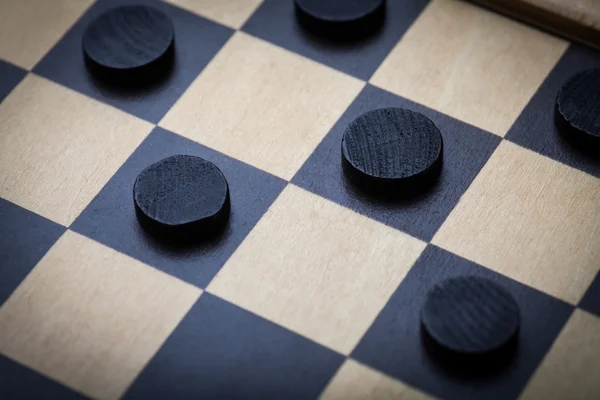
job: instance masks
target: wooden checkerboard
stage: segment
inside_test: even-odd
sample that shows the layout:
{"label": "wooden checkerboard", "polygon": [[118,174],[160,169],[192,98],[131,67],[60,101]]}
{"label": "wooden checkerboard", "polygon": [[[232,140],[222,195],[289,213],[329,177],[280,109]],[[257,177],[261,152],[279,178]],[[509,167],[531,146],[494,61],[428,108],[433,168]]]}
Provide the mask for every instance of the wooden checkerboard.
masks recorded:
{"label": "wooden checkerboard", "polygon": [[[600,157],[572,147],[557,135],[553,119],[555,96],[562,83],[577,71],[600,66],[600,53],[473,5],[457,0],[388,0],[386,24],[377,37],[352,45],[336,45],[310,38],[297,26],[290,0],[6,0],[0,2],[0,265],[0,399],[186,399],[190,398],[307,399],[600,399]],[[418,315],[428,289],[445,278],[472,273],[499,282],[516,297],[523,314],[516,358],[509,368],[490,378],[457,376],[440,368],[422,346]],[[444,138],[444,164],[440,181],[426,197],[398,203],[380,202],[364,197],[347,184],[341,171],[340,140],[346,126],[359,114],[379,107],[402,107],[423,113],[437,124]],[[133,180],[143,168],[171,154],[194,154],[217,164],[230,183],[232,215],[226,232],[215,241],[194,248],[176,249],[147,238],[136,221],[132,196]],[[176,65],[166,82],[140,90],[108,88],[95,82],[85,69],[80,38],[88,22],[106,9],[122,3],[148,3],[167,13],[175,23]]]}

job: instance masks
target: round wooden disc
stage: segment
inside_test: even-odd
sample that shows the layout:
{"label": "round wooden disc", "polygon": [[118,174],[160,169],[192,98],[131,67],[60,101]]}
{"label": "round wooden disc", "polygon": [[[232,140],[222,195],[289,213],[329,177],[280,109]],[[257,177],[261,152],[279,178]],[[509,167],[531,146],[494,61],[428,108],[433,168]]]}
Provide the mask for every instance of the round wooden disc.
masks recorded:
{"label": "round wooden disc", "polygon": [[562,133],[577,141],[581,141],[588,142],[593,141],[597,145],[600,141],[600,69],[592,69],[577,74],[572,77],[562,86],[557,95],[556,106],[557,122]]}
{"label": "round wooden disc", "polygon": [[311,32],[320,36],[339,38],[354,38],[367,35],[378,29],[384,23],[385,9],[385,0],[330,0],[326,1],[320,0],[295,0],[296,15],[300,23],[303,27]]}
{"label": "round wooden disc", "polygon": [[174,27],[170,18],[164,13],[152,7],[140,5],[128,5],[114,8],[100,15],[88,25],[83,35],[82,43],[86,61],[93,67],[93,72],[104,78],[112,78],[112,75],[121,77],[125,74],[130,78],[141,72],[148,72],[154,74],[161,74],[168,66],[168,57],[173,48],[174,38]]}
{"label": "round wooden disc", "polygon": [[491,281],[477,276],[465,276],[446,280],[434,287],[429,293],[422,309],[421,318],[422,326],[431,339],[445,350],[466,355],[481,355],[490,354],[502,348],[512,341],[516,336],[520,326],[520,312],[518,304],[510,293],[506,289]]}
{"label": "round wooden disc", "polygon": [[168,236],[175,235],[177,239],[187,238],[192,240],[198,237],[210,237],[223,228],[229,217],[230,203],[228,183],[220,170],[212,163],[201,158],[188,155],[176,155],[164,159],[147,167],[138,175],[134,185],[133,192],[136,213],[142,225],[154,233]]}
{"label": "round wooden disc", "polygon": [[358,117],[347,127],[342,140],[342,164],[344,172],[349,179],[362,189],[381,194],[395,194],[410,193],[427,185],[436,177],[442,162],[443,142],[441,133],[430,119],[419,113],[399,108],[375,109]]}

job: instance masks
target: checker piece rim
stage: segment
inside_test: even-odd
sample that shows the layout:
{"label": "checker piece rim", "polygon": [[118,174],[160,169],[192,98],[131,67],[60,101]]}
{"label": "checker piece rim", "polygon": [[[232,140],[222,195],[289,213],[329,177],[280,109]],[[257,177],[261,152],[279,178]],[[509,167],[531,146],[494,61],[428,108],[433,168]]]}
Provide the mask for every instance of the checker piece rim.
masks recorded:
{"label": "checker piece rim", "polygon": [[[515,299],[506,289],[490,280],[475,276],[463,276],[448,279],[434,286],[429,292],[421,312],[421,323],[426,333],[439,345],[455,353],[475,356],[489,354],[504,347],[515,338],[520,328],[520,314],[519,307]],[[482,315],[488,319],[482,320],[473,321]]]}
{"label": "checker piece rim", "polygon": [[[85,56],[94,63],[102,67],[123,71],[130,71],[145,67],[157,62],[165,56],[174,45],[174,24],[165,13],[153,7],[141,5],[127,5],[113,8],[101,14],[89,24],[83,35],[82,45]],[[125,60],[126,52],[121,51],[114,55],[108,55],[110,43],[116,40],[128,44],[130,50],[141,56],[137,62],[131,63],[125,61],[131,61],[131,57]],[[126,22],[123,26],[129,26],[128,23],[146,24],[145,28],[149,28],[149,23],[153,29],[146,29],[143,33],[152,35],[151,37],[142,35],[137,30],[115,32],[113,21]],[[146,51],[142,51],[141,46],[131,47],[131,40],[121,40],[124,36],[134,34],[126,39],[135,39],[140,44],[144,46]],[[139,18],[139,14],[144,15],[144,19]],[[125,21],[128,17],[130,21]]]}

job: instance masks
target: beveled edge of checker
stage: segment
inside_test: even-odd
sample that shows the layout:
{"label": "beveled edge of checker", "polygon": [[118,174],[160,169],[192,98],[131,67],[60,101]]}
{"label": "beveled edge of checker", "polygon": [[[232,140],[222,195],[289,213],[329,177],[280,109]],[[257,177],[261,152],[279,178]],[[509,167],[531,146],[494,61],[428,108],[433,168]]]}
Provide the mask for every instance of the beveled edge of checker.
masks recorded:
{"label": "beveled edge of checker", "polygon": [[378,3],[371,9],[362,14],[357,15],[353,18],[347,19],[326,18],[315,14],[304,6],[303,0],[294,0],[296,18],[301,26],[306,30],[314,35],[337,40],[353,40],[369,36],[378,31],[385,19],[386,0],[378,0]]}
{"label": "beveled edge of checker", "polygon": [[[341,147],[342,169],[346,176],[359,190],[371,193],[382,198],[394,199],[400,196],[405,196],[409,197],[417,195],[430,188],[435,182],[440,175],[443,162],[444,144],[443,137],[440,130],[431,119],[421,113],[404,108],[396,107],[386,107],[371,110],[364,113],[352,120],[344,132],[341,142]],[[423,118],[430,123],[436,133],[440,143],[439,152],[435,160],[425,169],[419,173],[407,177],[399,178],[386,178],[373,176],[363,171],[351,162],[346,155],[345,148],[345,139],[350,127],[358,120],[369,114],[390,109],[398,109],[415,114]]]}
{"label": "beveled edge of checker", "polygon": [[[146,82],[150,80],[165,75],[170,69],[174,56],[175,29],[172,19],[164,12],[154,7],[141,4],[134,4],[130,5],[122,5],[113,7],[105,11],[89,22],[82,35],[81,42],[85,63],[89,71],[97,78],[109,83],[133,85]],[[97,59],[87,48],[86,44],[89,33],[89,29],[102,18],[112,13],[117,12],[125,8],[143,8],[163,17],[169,27],[169,39],[161,54],[157,57],[143,64],[125,68],[109,65]]]}
{"label": "beveled edge of checker", "polygon": [[[519,306],[516,300],[512,294],[502,286],[489,279],[474,275],[464,275],[446,279],[433,286],[427,293],[425,302],[421,308],[420,315],[421,326],[426,337],[432,340],[427,341],[429,345],[435,345],[437,351],[441,351],[447,357],[462,357],[464,361],[472,361],[483,358],[488,359],[502,355],[507,357],[510,353],[503,350],[509,350],[512,344],[516,344],[516,339],[520,330],[521,320],[521,314]],[[468,280],[473,281],[475,280],[489,287],[494,287],[503,297],[515,317],[513,324],[507,331],[504,338],[496,343],[494,346],[486,350],[478,350],[454,347],[438,336],[438,332],[432,329],[428,321],[427,307],[432,300],[431,296],[435,291],[442,290],[443,285],[447,285],[451,282],[466,281]]]}
{"label": "beveled edge of checker", "polygon": [[565,139],[574,144],[579,146],[584,150],[586,146],[590,146],[592,150],[600,148],[600,135],[589,133],[577,126],[566,116],[561,108],[561,105],[565,100],[563,96],[565,88],[569,86],[574,81],[588,74],[600,74],[600,68],[589,68],[573,75],[561,85],[557,94],[555,104],[555,123],[558,129],[558,131]]}
{"label": "beveled edge of checker", "polygon": [[[225,228],[229,219],[231,207],[229,185],[225,176],[219,168],[213,163],[198,156],[177,154],[162,159],[144,168],[136,177],[133,187],[133,196],[136,215],[140,224],[144,230],[153,236],[168,243],[177,244],[188,244],[198,241],[207,240],[219,235]],[[187,157],[197,159],[210,166],[219,176],[225,184],[225,195],[222,206],[216,213],[210,216],[180,224],[170,224],[164,221],[160,221],[146,213],[143,208],[139,205],[136,196],[136,186],[140,177],[151,168],[170,159],[180,157]]]}

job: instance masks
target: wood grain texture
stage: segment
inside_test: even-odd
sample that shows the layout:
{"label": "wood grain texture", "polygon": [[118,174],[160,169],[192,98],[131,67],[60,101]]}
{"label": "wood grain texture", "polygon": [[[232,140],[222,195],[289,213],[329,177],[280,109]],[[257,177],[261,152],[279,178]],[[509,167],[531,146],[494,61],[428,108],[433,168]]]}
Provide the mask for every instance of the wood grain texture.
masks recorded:
{"label": "wood grain texture", "polygon": [[294,186],[289,185],[209,285],[206,290],[346,355],[353,349],[424,248],[425,243]]}
{"label": "wood grain texture", "polygon": [[[436,246],[428,246],[407,275],[352,354],[352,358],[370,366],[410,385],[447,400],[479,399],[496,400],[516,399],[524,385],[544,356],[572,312],[573,307],[541,292],[467,260],[449,253]],[[455,365],[444,365],[444,359],[433,359],[423,344],[423,336],[420,324],[420,312],[427,293],[436,284],[446,279],[466,275],[476,275],[495,281],[510,291],[521,306],[522,316],[518,341],[519,345],[517,356],[509,368],[501,368],[501,373],[486,377],[478,371],[475,377]]]}
{"label": "wood grain texture", "polygon": [[587,44],[600,50],[600,3],[596,0],[471,0],[477,3],[512,16],[525,22],[530,23],[567,38]]}
{"label": "wood grain texture", "polygon": [[579,137],[584,144],[587,139],[597,144],[600,139],[600,69],[595,69],[582,72],[571,77],[561,88],[557,96],[556,103],[556,108],[557,116],[563,123],[562,129],[564,135]]}
{"label": "wood grain texture", "polygon": [[[311,59],[363,80],[368,80],[396,43],[402,36],[430,0],[392,0],[386,2],[386,21],[380,30],[366,40],[345,43],[324,40],[308,35],[295,20],[293,0],[265,0],[243,27],[243,31],[287,49],[295,53]],[[346,0],[337,0],[346,3],[351,2]],[[322,1],[323,4],[331,1]]]}
{"label": "wood grain texture", "polygon": [[237,32],[203,71],[161,121],[160,126],[194,140],[285,179],[291,178],[363,87],[365,83],[356,79],[241,32]]}
{"label": "wood grain texture", "polygon": [[164,13],[156,8],[139,5],[125,5],[110,9],[97,17],[87,26],[82,38],[82,45],[88,69],[97,77],[118,83],[120,87],[135,81],[145,84],[152,84],[162,79],[171,68],[174,61],[174,53],[175,30],[172,20]]}
{"label": "wood grain texture", "polygon": [[324,2],[320,0],[294,0],[296,19],[304,29],[319,38],[327,40],[332,39],[344,41],[362,40],[381,29],[385,21],[386,4],[385,0],[336,0]]}
{"label": "wood grain texture", "polygon": [[507,290],[500,285],[490,280],[476,276],[464,276],[448,279],[434,286],[429,292],[422,308],[421,317],[422,326],[435,343],[445,350],[464,355],[482,355],[502,350],[515,336],[518,332],[520,324],[520,314],[519,307],[514,298]]}
{"label": "wood grain texture", "polygon": [[3,199],[0,199],[0,216],[2,236],[0,243],[0,307],[17,287],[64,232],[65,228]]}
{"label": "wood grain texture", "polygon": [[190,155],[174,155],[161,160],[147,167],[137,176],[133,188],[133,195],[137,217],[142,225],[151,232],[177,242],[193,242],[203,238],[209,238],[222,231],[230,216],[230,196],[227,180],[216,165],[199,157]]}
{"label": "wood grain texture", "polygon": [[47,80],[30,74],[16,88],[0,105],[0,196],[67,227],[73,221],[154,127],[149,123]]}
{"label": "wood grain texture", "polygon": [[225,25],[234,29],[240,28],[262,2],[264,0],[229,0],[225,1],[205,0],[165,0],[168,2]]}
{"label": "wood grain texture", "polygon": [[600,195],[600,182],[594,177],[506,141],[503,141],[471,185],[431,242],[452,252],[573,304],[577,304],[600,268],[600,218],[595,217],[600,213],[600,206],[597,200]]}
{"label": "wood grain texture", "polygon": [[549,400],[572,399],[600,399],[600,381],[597,374],[600,369],[600,321],[598,317],[581,310],[577,309],[571,317],[537,370],[520,398],[522,400],[531,400],[544,399]]}
{"label": "wood grain texture", "polygon": [[308,14],[311,18],[329,22],[333,24],[337,22],[347,22],[367,18],[372,14],[385,7],[385,0],[356,0],[349,2],[345,0],[332,0],[325,2],[318,0],[294,0],[296,7],[296,11],[304,14]]}
{"label": "wood grain texture", "polygon": [[1,0],[0,5],[0,57],[25,69],[31,69],[61,37],[80,16],[93,2],[93,0]]}
{"label": "wood grain texture", "polygon": [[347,359],[330,382],[320,398],[320,400],[362,400],[366,399],[375,400],[433,400],[433,398],[420,391],[371,368],[366,366],[351,359]]}
{"label": "wood grain texture", "polygon": [[443,142],[441,133],[432,121],[422,114],[402,108],[384,108],[370,111],[360,116],[351,123],[345,131],[342,140],[342,163],[344,172],[349,179],[364,190],[381,194],[407,194],[425,185],[433,175],[438,175],[442,164]]}
{"label": "wood grain texture", "polygon": [[[500,141],[499,137],[482,131],[474,127],[372,86],[368,85],[334,126],[293,179],[293,183],[321,196],[336,202],[366,216],[426,241],[430,241],[475,177],[487,161]],[[411,199],[417,201],[374,201],[355,190],[343,177],[340,149],[340,144],[345,129],[358,116],[373,109],[383,107],[400,107],[421,113],[433,120],[443,134],[445,156],[440,176],[435,185],[420,199]]]}
{"label": "wood grain texture", "polygon": [[[286,185],[284,181],[240,162],[229,158],[213,150],[192,142],[176,134],[156,128],[125,163],[71,226],[71,229],[83,234],[172,275],[202,288],[206,286],[264,214]],[[191,154],[212,162],[220,168],[227,179],[230,190],[231,214],[226,231],[216,240],[201,246],[192,246],[186,249],[169,249],[157,243],[153,243],[140,227],[135,215],[134,203],[132,197],[132,186],[138,174],[151,163],[158,161],[173,154]]]}
{"label": "wood grain texture", "polygon": [[0,353],[28,366],[80,392],[97,399],[118,399],[202,293],[201,290],[69,230],[56,243],[0,309]]}
{"label": "wood grain texture", "polygon": [[[380,35],[359,46],[337,47],[308,39],[293,20],[293,0],[171,0],[175,4],[229,26],[239,26],[257,8],[244,34],[156,0],[101,0],[68,31],[76,17],[63,9],[58,16],[45,5],[68,4],[67,0],[22,0],[33,7],[23,11],[19,0],[0,0],[10,31],[1,30],[0,42],[12,40],[6,55],[30,65],[42,56],[44,60],[0,106],[0,195],[65,225],[87,237],[68,232],[52,247],[65,228],[60,226],[46,239],[26,234],[28,221],[9,209],[22,228],[16,237],[0,217],[2,250],[9,239],[16,254],[30,252],[12,263],[33,271],[5,283],[18,288],[0,309],[0,362],[5,353],[41,380],[60,382],[92,398],[195,396],[212,397],[217,392],[252,398],[252,394],[281,391],[315,399],[325,387],[324,399],[397,398],[426,400],[422,391],[443,398],[517,399],[574,309],[546,292],[576,304],[600,266],[598,180],[561,162],[591,171],[590,163],[555,142],[548,118],[561,80],[597,62],[598,54],[573,45],[538,93],[539,86],[569,43],[465,2],[436,0],[421,14],[427,0],[389,0],[388,21]],[[419,315],[424,294],[443,278],[476,273],[504,284],[523,306],[518,358],[504,373],[484,381],[463,380],[441,371],[422,345]],[[377,107],[404,107],[428,115],[444,133],[444,174],[428,198],[391,205],[369,201],[350,190],[341,170],[340,145],[343,131],[354,117]],[[185,252],[169,251],[149,240],[137,224],[131,192],[136,175],[146,166],[169,155],[189,152],[216,163],[231,182],[232,219],[223,240]],[[97,87],[82,64],[81,35],[88,22],[109,6],[137,2],[156,5],[175,21],[180,59],[168,83],[152,90],[117,94]],[[544,398],[547,389],[560,398],[597,397],[597,324],[590,315],[567,329],[547,358],[528,398]],[[534,92],[552,103],[549,109],[534,104],[516,131],[526,132],[538,154],[504,142],[490,159],[506,129]],[[19,371],[7,374],[10,388],[36,386],[25,378],[14,384]],[[388,54],[374,87],[343,73],[367,80]],[[165,130],[148,124],[125,113],[157,123],[170,109]],[[284,178],[294,177],[294,185],[229,157],[225,153]],[[438,244],[463,257],[426,243],[443,223]],[[6,378],[0,386],[0,398],[26,397],[30,391],[5,396]],[[49,394],[42,384],[34,398]],[[191,284],[216,291],[203,294]],[[353,355],[334,376],[346,357],[339,353]]]}
{"label": "wood grain texture", "polygon": [[586,293],[578,305],[579,308],[587,311],[593,314],[600,316],[600,273],[596,275],[594,280],[588,289]]}
{"label": "wood grain texture", "polygon": [[417,19],[371,78],[371,83],[377,86],[503,137],[568,46],[568,42],[467,3],[455,0],[433,0]]}

